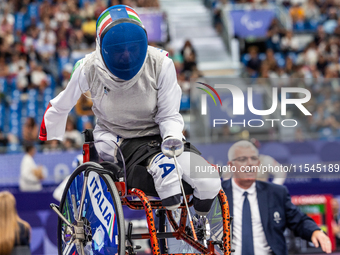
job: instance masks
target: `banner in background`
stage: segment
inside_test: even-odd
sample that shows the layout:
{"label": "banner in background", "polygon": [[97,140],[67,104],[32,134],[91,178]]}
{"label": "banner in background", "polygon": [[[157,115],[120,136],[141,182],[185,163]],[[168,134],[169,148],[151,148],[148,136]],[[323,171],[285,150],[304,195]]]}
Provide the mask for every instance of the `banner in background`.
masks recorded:
{"label": "banner in background", "polygon": [[165,42],[167,34],[166,31],[163,17],[163,13],[142,13],[138,15],[141,17],[140,18],[144,25],[147,32],[148,40],[150,42]]}
{"label": "banner in background", "polygon": [[[82,153],[81,151],[77,151],[73,152],[38,153],[33,157],[37,165],[43,165],[47,172],[47,178],[43,180],[42,184],[57,184],[61,182],[66,176],[73,172],[72,163],[76,156]],[[9,186],[18,185],[19,178],[20,174],[20,169],[21,161],[24,155],[23,152],[19,154],[6,154],[0,155],[0,186]]]}
{"label": "banner in background", "polygon": [[270,25],[272,20],[275,16],[274,10],[232,10],[229,14],[231,21],[233,25],[234,35],[241,38],[254,37],[265,37],[267,30]]}

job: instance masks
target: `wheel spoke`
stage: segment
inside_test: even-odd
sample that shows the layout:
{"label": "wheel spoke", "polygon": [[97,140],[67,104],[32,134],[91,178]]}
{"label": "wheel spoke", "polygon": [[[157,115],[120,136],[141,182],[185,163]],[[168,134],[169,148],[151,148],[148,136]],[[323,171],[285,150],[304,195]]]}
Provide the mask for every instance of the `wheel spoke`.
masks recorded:
{"label": "wheel spoke", "polygon": [[86,176],[85,175],[82,189],[82,191],[80,204],[79,215],[78,220],[80,221],[82,217],[83,211],[83,206],[85,198],[86,192],[87,181],[88,177]]}
{"label": "wheel spoke", "polygon": [[74,218],[77,219],[78,219],[78,212],[76,202],[75,195],[73,194],[71,195],[73,210],[74,214]]}

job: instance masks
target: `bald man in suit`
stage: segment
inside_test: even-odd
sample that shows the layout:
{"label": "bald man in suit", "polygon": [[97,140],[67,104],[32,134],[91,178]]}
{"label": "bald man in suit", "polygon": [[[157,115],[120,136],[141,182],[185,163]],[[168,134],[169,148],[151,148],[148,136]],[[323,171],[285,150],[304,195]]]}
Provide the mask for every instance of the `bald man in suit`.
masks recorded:
{"label": "bald man in suit", "polygon": [[229,149],[228,156],[228,165],[235,170],[232,178],[222,182],[222,186],[229,200],[230,213],[234,218],[233,223],[233,240],[232,245],[235,250],[234,255],[262,255],[269,254],[284,255],[288,254],[284,234],[283,234],[286,227],[292,230],[294,234],[308,241],[312,241],[316,248],[320,246],[325,253],[331,253],[331,242],[327,235],[324,234],[312,219],[300,211],[291,201],[290,195],[286,187],[256,180],[259,163],[259,154],[257,149],[251,142],[243,140],[236,143]]}

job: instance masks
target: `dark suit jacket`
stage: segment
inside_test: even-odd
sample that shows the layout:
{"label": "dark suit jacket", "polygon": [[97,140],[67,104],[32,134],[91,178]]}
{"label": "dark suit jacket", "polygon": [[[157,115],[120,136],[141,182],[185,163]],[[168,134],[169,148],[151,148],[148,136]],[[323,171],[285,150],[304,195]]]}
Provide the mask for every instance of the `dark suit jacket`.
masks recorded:
{"label": "dark suit jacket", "polygon": [[[290,195],[286,187],[284,186],[274,184],[260,181],[256,181],[256,188],[259,208],[263,229],[268,243],[275,255],[283,255],[288,254],[284,235],[283,234],[286,227],[287,227],[293,231],[295,235],[307,240],[310,241],[312,234],[315,230],[319,230],[319,228],[313,220],[298,209],[291,201]],[[233,203],[232,184],[231,179],[222,182],[222,187],[226,194],[229,202],[230,215],[233,215]]]}

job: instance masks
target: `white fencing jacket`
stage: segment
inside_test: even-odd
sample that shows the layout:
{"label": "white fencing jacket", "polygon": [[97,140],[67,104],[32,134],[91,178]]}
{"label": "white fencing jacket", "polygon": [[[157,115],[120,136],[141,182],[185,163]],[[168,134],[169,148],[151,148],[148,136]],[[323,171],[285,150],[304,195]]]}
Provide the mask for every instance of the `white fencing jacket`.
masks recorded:
{"label": "white fencing jacket", "polygon": [[149,46],[147,55],[144,65],[137,75],[132,79],[128,81],[122,80],[112,75],[104,65],[97,44],[97,49],[93,52],[77,62],[74,68],[70,81],[65,90],[52,100],[47,108],[42,121],[39,138],[42,140],[62,140],[65,130],[66,122],[68,114],[77,102],[82,93],[90,90],[93,103],[92,109],[97,118],[97,124],[101,130],[104,130],[122,138],[130,138],[154,135],[159,133],[163,138],[170,136],[182,139],[183,119],[179,112],[181,97],[181,89],[177,82],[175,67],[171,59],[166,56],[166,52]]}

